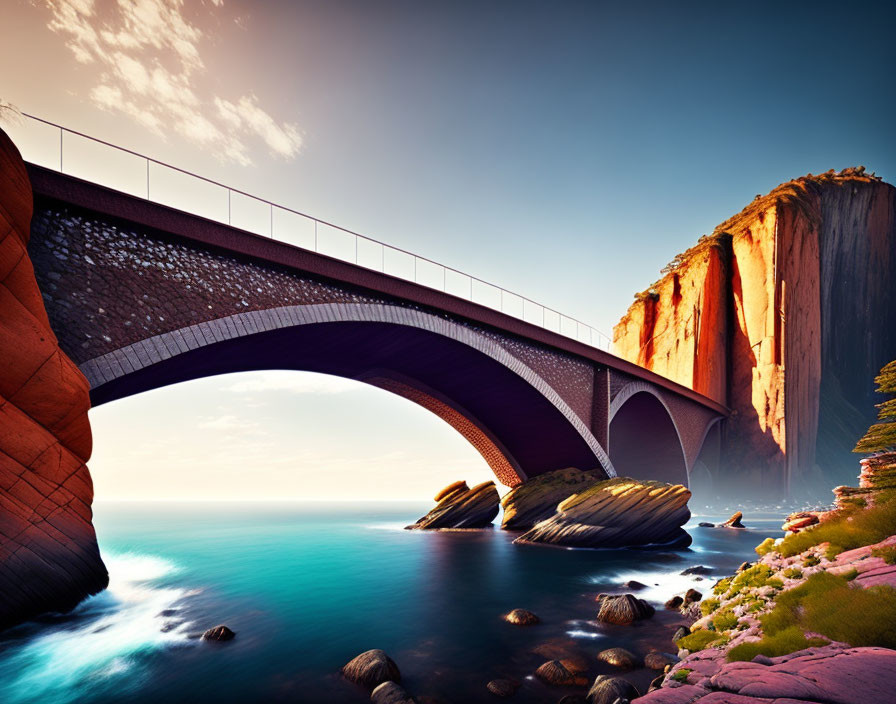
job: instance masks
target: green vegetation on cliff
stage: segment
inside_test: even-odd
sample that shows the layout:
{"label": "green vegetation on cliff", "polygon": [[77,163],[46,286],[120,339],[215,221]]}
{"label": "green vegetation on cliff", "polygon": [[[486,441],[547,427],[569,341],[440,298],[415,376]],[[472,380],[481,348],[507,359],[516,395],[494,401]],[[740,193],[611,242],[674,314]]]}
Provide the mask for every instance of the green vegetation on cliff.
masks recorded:
{"label": "green vegetation on cliff", "polygon": [[824,542],[830,543],[831,549],[826,553],[829,559],[844,551],[880,542],[896,532],[896,503],[893,490],[878,494],[876,505],[868,508],[853,507],[810,528],[787,536],[775,549],[784,557],[796,555]]}
{"label": "green vegetation on cliff", "polygon": [[875,586],[865,589],[850,584],[848,578],[827,572],[819,572],[810,576],[804,583],[777,596],[774,608],[760,619],[764,634],[760,641],[743,643],[731,649],[727,656],[729,661],[750,660],[758,654],[774,657],[824,643],[824,639],[805,637],[806,632],[817,633],[826,638],[856,646],[896,647],[896,632],[891,625],[896,622],[896,590],[888,586]]}

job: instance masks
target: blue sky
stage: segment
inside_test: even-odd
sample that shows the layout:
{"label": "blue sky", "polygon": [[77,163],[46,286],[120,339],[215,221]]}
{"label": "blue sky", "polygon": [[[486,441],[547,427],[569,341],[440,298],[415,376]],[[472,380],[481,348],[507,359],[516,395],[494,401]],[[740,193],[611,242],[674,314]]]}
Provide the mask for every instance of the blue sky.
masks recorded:
{"label": "blue sky", "polygon": [[[27,111],[259,194],[479,276],[609,331],[637,292],[652,282],[663,265],[757,195],[796,175],[861,164],[892,182],[896,178],[893,13],[888,3],[763,3],[331,2],[210,2],[62,0],[51,5],[20,1],[5,11],[0,61],[0,97]],[[358,425],[344,437],[339,461],[358,477],[374,441],[421,421],[425,412],[376,390],[360,389],[357,403]],[[451,430],[435,422],[415,429],[440,447],[438,454],[417,448],[396,464],[424,472],[408,496],[458,476],[485,477],[488,471]],[[288,413],[298,427],[341,394],[327,394],[311,389],[286,396],[275,390],[258,391],[268,418]],[[92,467],[99,487],[117,462],[101,448],[116,418],[150,412],[139,398],[93,412],[98,448]],[[220,416],[243,417],[224,379],[155,393],[208,401]],[[311,475],[316,464],[332,462],[333,438],[321,444],[308,434],[302,447],[320,450],[313,460],[276,441],[270,453],[294,458],[297,476]],[[341,492],[333,487],[295,492],[325,496]],[[395,448],[415,445],[398,431]],[[447,468],[427,475],[425,467],[441,463]],[[204,454],[187,436],[179,441]]]}

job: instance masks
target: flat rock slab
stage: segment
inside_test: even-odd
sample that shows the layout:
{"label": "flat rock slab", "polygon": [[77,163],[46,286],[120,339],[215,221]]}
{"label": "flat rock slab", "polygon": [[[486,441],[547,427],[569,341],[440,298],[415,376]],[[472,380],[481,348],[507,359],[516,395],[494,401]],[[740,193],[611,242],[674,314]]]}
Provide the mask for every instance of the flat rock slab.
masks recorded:
{"label": "flat rock slab", "polygon": [[[896,690],[896,651],[874,647],[851,648],[840,645],[830,645],[769,659],[770,665],[753,662],[725,663],[722,650],[717,658],[687,658],[672,671],[684,668],[692,670],[688,684],[681,685],[667,678],[663,687],[637,700],[638,704],[743,704],[765,702],[777,704],[862,704],[891,701]],[[692,678],[698,678],[700,683],[691,683]]]}

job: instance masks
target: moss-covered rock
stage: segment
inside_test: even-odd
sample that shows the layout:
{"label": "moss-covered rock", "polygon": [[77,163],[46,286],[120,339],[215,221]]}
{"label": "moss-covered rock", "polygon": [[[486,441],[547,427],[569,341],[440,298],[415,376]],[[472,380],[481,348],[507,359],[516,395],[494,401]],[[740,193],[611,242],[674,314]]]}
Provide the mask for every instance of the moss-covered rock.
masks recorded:
{"label": "moss-covered rock", "polygon": [[604,479],[605,475],[598,471],[584,471],[573,468],[567,468],[545,473],[535,477],[514,488],[504,496],[501,502],[504,512],[501,528],[508,530],[527,530],[541,521],[553,516],[557,509],[558,504],[584,488]]}

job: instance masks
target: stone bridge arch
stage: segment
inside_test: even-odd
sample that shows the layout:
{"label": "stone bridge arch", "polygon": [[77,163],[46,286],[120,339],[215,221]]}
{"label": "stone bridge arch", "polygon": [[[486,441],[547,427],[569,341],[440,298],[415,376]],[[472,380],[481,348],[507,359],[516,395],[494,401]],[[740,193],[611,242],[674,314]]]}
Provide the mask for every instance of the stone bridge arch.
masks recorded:
{"label": "stone bridge arch", "polygon": [[664,480],[690,486],[691,473],[703,452],[707,437],[718,425],[719,417],[704,413],[690,405],[684,406],[655,386],[641,381],[631,381],[618,390],[611,400],[609,418],[609,454],[615,469],[620,475]]}
{"label": "stone bridge arch", "polygon": [[615,476],[612,462],[589,428],[543,377],[486,335],[441,316],[418,309],[383,304],[358,302],[283,306],[239,313],[195,324],[140,340],[80,364],[91,386],[91,397],[95,405],[174,383],[217,374],[273,368],[320,372],[358,380],[405,397],[439,416],[464,436],[481,454],[503,484],[514,486],[534,475],[563,467],[602,468],[608,476]]}

